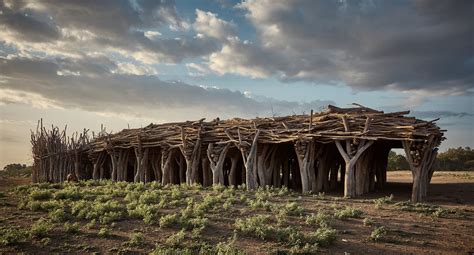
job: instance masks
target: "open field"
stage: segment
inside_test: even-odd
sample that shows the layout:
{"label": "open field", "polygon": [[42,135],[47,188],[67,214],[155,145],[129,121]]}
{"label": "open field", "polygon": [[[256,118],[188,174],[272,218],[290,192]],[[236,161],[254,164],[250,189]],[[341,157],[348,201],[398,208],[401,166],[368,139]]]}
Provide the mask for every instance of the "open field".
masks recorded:
{"label": "open field", "polygon": [[156,183],[143,184],[100,182],[88,181],[75,184],[40,184],[28,185],[29,179],[22,177],[0,176],[0,253],[8,252],[42,253],[60,252],[83,253],[87,252],[118,253],[197,254],[235,254],[242,253],[257,254],[278,253],[336,253],[365,254],[369,253],[402,254],[416,253],[457,254],[474,251],[474,238],[471,233],[474,228],[474,172],[441,172],[434,175],[426,204],[411,205],[407,202],[411,193],[411,173],[404,171],[388,172],[388,185],[386,189],[357,199],[343,199],[342,191],[316,195],[303,195],[282,189],[263,189],[253,192],[219,186],[204,188],[197,186],[162,186]]}

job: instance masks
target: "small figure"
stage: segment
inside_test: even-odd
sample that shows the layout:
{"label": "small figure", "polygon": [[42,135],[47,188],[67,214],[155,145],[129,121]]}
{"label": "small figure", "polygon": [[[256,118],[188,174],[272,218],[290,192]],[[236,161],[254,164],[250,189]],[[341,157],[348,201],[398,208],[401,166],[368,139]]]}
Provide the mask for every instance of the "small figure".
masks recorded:
{"label": "small figure", "polygon": [[71,173],[67,175],[67,182],[77,182],[78,180],[76,175],[74,174],[76,173]]}

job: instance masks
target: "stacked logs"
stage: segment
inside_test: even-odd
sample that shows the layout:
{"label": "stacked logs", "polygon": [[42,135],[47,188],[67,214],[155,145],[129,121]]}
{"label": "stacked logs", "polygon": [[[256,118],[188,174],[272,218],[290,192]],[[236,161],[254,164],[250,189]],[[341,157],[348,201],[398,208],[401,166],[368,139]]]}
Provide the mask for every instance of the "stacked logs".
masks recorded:
{"label": "stacked logs", "polygon": [[358,105],[354,108],[340,108],[330,105],[326,111],[312,114],[269,118],[217,120],[207,122],[203,120],[149,125],[138,129],[126,129],[114,134],[107,133],[101,127],[101,132],[90,140],[86,130],[81,134],[66,139],[65,132],[53,127],[49,132],[42,127],[32,134],[33,154],[35,158],[35,181],[63,181],[67,173],[73,172],[81,179],[111,179],[115,181],[127,181],[144,182],[155,180],[165,184],[172,183],[237,185],[244,182],[249,190],[260,186],[288,186],[306,192],[318,192],[333,189],[338,185],[338,172],[343,177],[339,182],[345,186],[345,196],[353,197],[381,187],[386,181],[386,158],[391,147],[405,147],[416,184],[415,200],[421,200],[426,194],[427,185],[432,175],[432,162],[436,154],[436,149],[444,138],[442,130],[432,122],[405,116],[409,111],[386,113]]}
{"label": "stacked logs", "polygon": [[62,131],[57,127],[52,126],[49,131],[43,126],[43,122],[41,119],[38,124],[35,132],[31,131],[31,140],[34,165],[32,176],[33,182],[63,182],[70,173],[78,179],[86,179],[90,178],[88,175],[90,168],[90,162],[88,159],[88,155],[90,140],[89,141],[88,130],[84,129],[82,133],[75,133],[70,137],[66,137],[67,126]]}
{"label": "stacked logs", "polygon": [[[329,106],[327,111],[314,114],[311,119],[309,115],[296,115],[283,117],[265,118],[259,118],[248,120],[236,118],[228,120],[214,120],[206,123],[202,120],[181,122],[180,123],[152,124],[144,128],[136,129],[126,129],[109,137],[115,146],[122,148],[138,148],[137,134],[142,133],[142,147],[178,147],[183,145],[183,132],[189,141],[195,139],[199,129],[202,136],[201,143],[207,145],[211,143],[232,143],[237,142],[229,138],[229,133],[233,139],[238,138],[239,131],[243,145],[248,146],[252,141],[257,129],[261,131],[258,143],[277,143],[292,142],[299,139],[308,140],[314,139],[321,143],[329,143],[340,140],[354,139],[353,152],[358,140],[402,140],[424,142],[431,136],[443,137],[442,130],[431,121],[430,122],[404,116],[410,112],[385,113],[365,108],[351,108],[345,109]],[[102,137],[91,142],[91,154],[97,153],[106,150],[108,138]],[[369,119],[370,130],[364,130]]]}

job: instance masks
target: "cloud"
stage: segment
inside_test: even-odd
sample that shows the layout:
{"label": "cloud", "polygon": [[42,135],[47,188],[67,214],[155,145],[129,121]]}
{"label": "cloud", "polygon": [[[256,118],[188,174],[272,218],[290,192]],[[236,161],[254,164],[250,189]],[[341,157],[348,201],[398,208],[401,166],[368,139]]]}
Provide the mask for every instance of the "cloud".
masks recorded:
{"label": "cloud", "polygon": [[[264,98],[250,98],[241,92],[224,89],[194,86],[179,81],[163,81],[154,76],[123,74],[114,73],[116,64],[102,57],[97,59],[85,59],[81,61],[71,62],[60,59],[49,60],[45,59],[12,58],[0,60],[0,75],[6,81],[0,84],[0,102],[7,103],[15,103],[26,102],[30,104],[50,105],[56,107],[79,109],[106,114],[128,115],[134,117],[157,117],[169,120],[218,116],[227,118],[236,116],[245,117],[265,116],[277,114],[283,115],[318,109],[328,104],[335,104],[331,101],[314,101],[306,103],[291,102]],[[57,75],[58,71],[65,69],[82,74],[69,76]]]}
{"label": "cloud", "polygon": [[196,14],[197,16],[193,26],[196,32],[224,41],[232,37],[236,37],[236,25],[218,18],[217,14],[209,12],[205,12],[198,9],[196,9]]}
{"label": "cloud", "polygon": [[222,19],[218,14],[198,9],[194,21],[181,17],[173,1],[123,0],[83,1],[61,1],[39,0],[10,1],[2,0],[0,4],[0,44],[16,49],[18,54],[56,58],[80,59],[85,55],[99,51],[121,65],[116,72],[139,74],[156,74],[148,65],[160,63],[179,63],[189,59],[203,61],[213,72],[221,75],[230,73],[255,78],[275,77],[284,82],[305,81],[318,84],[346,84],[356,90],[391,90],[449,95],[465,94],[474,87],[474,46],[472,39],[474,28],[471,24],[474,7],[474,2],[465,0],[440,2],[420,0],[390,2],[362,0],[358,1],[321,1],[301,0],[293,1],[245,0],[231,10],[235,12],[242,11],[257,33],[250,41],[240,38],[239,24]]}
{"label": "cloud", "polygon": [[[0,43],[16,48],[19,52],[27,52],[34,55],[41,54],[54,57],[65,57],[72,58],[95,51],[105,52],[116,57],[131,58],[137,61],[144,60],[144,64],[167,62],[176,63],[188,58],[205,56],[218,49],[218,44],[214,38],[197,38],[187,31],[190,27],[189,23],[178,15],[174,1],[120,0],[90,1],[51,1],[47,0],[10,2],[1,0],[0,5]],[[164,37],[160,31],[168,32]]]}
{"label": "cloud", "polygon": [[459,118],[470,117],[474,117],[473,113],[462,112],[444,111],[413,111],[412,110],[411,115],[415,116],[418,118],[425,119],[446,118]]}
{"label": "cloud", "polygon": [[[40,94],[36,93],[33,93],[25,91],[20,91],[12,89],[4,89],[0,87],[0,105],[11,104],[23,104],[31,106],[35,108],[41,109],[54,108],[61,108],[56,101],[46,98]],[[0,119],[0,123],[5,123],[6,120]]]}
{"label": "cloud", "polygon": [[440,3],[435,1],[315,1],[308,0],[292,1],[266,1],[246,0],[236,6],[246,12],[246,16],[256,28],[258,37],[253,44],[247,44],[231,42],[210,56],[210,68],[219,73],[231,73],[254,77],[267,77],[274,76],[284,81],[302,80],[316,83],[331,84],[344,83],[357,90],[381,90],[386,89],[403,90],[444,91],[453,95],[463,94],[474,87],[474,44],[472,44],[474,5],[473,1],[448,1]]}

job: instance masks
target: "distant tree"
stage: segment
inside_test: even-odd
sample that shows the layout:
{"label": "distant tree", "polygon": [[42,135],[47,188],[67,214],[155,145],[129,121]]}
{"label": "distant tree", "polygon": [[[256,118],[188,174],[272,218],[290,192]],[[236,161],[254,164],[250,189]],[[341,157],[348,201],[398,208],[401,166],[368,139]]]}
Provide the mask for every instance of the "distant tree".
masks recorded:
{"label": "distant tree", "polygon": [[410,169],[407,161],[404,155],[397,154],[393,151],[391,151],[389,152],[388,161],[387,170],[408,170]]}
{"label": "distant tree", "polygon": [[463,171],[470,170],[474,170],[474,150],[469,147],[460,147],[456,148],[451,148],[444,152],[439,153],[436,160],[435,165],[436,170],[452,171],[461,170],[459,171],[465,170]]}
{"label": "distant tree", "polygon": [[11,164],[6,165],[3,169],[5,171],[15,171],[23,169],[27,167],[26,164],[13,163]]}

